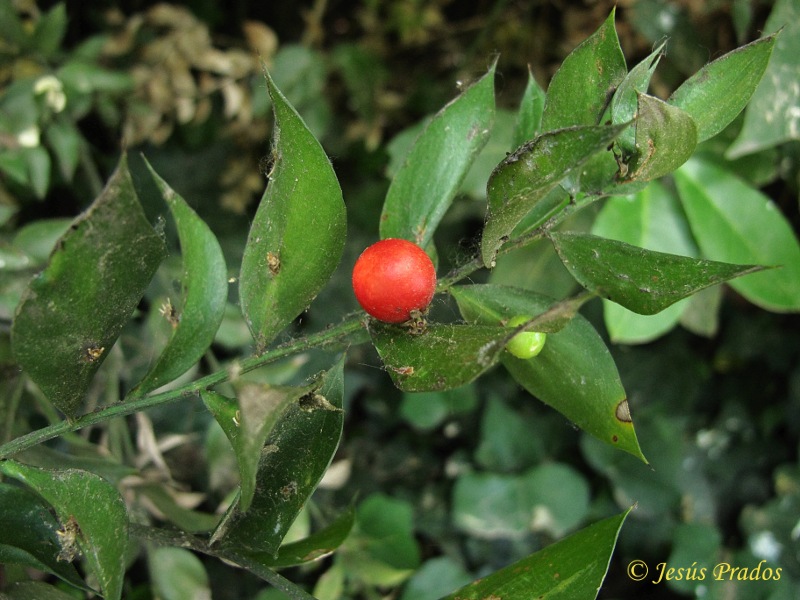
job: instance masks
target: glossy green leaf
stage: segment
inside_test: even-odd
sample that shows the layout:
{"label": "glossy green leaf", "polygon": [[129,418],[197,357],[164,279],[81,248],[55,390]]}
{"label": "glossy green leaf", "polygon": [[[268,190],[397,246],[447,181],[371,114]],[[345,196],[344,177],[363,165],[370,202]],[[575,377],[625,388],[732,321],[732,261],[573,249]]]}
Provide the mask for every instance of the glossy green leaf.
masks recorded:
{"label": "glossy green leaf", "polygon": [[161,600],[199,600],[205,598],[211,598],[211,593],[209,577],[201,560],[188,550],[176,547],[160,547],[149,550],[148,562],[154,594]]}
{"label": "glossy green leaf", "polygon": [[[120,600],[124,578],[128,540],[128,521],[124,501],[115,487],[100,477],[88,471],[70,470],[56,471],[30,467],[14,461],[5,461],[0,464],[0,471],[23,482],[34,490],[53,506],[67,534],[61,536],[62,552],[68,555],[79,550],[83,553],[91,569],[98,580],[104,597],[109,600]],[[74,534],[73,548],[69,547],[71,542],[69,533]]]}
{"label": "glossy green leaf", "polygon": [[[644,94],[648,91],[651,78],[664,53],[665,43],[661,43],[651,54],[631,69],[619,85],[612,99],[610,109],[611,119],[614,124],[620,124],[630,122],[636,115],[639,102],[639,94]],[[617,144],[624,154],[632,154],[635,149],[635,128],[631,127],[623,131],[616,140]]]}
{"label": "glossy green leaf", "polygon": [[60,526],[45,504],[35,495],[21,487],[0,483],[0,564],[18,564],[52,574],[76,587],[87,589],[74,565],[70,562],[59,560],[60,547],[57,532]]}
{"label": "glossy green leaf", "polygon": [[404,238],[424,248],[431,240],[435,230],[452,201],[473,161],[488,140],[495,116],[494,82],[495,62],[486,74],[445,107],[429,122],[407,154],[404,162],[395,175],[386,197],[380,223],[380,238]]}
{"label": "glossy green leaf", "polygon": [[[228,293],[227,272],[224,256],[216,238],[208,226],[189,206],[147,163],[148,168],[175,220],[180,241],[183,264],[182,286],[183,290],[182,302],[174,307],[175,315],[167,314],[166,319],[172,326],[172,335],[153,366],[136,388],[135,394],[144,394],[172,381],[187,371],[200,360],[213,341],[223,317]],[[167,307],[167,313],[174,308]]]}
{"label": "glossy green leaf", "polygon": [[252,224],[243,256],[240,277],[240,294],[242,310],[259,351],[263,351],[279,332],[304,311],[331,276],[342,255],[346,233],[346,215],[340,187],[330,161],[321,146],[271,79],[267,76],[268,89],[272,98],[275,117],[274,138],[272,151],[274,162],[269,182]]}
{"label": "glossy green leaf", "polygon": [[[699,252],[695,245],[678,199],[660,182],[652,182],[644,190],[633,196],[609,198],[596,218],[591,233],[601,237],[613,239],[650,250],[669,252],[686,256],[697,256]],[[682,300],[653,315],[639,315],[609,300],[603,300],[605,326],[612,340],[619,343],[642,343],[653,340],[674,327],[690,300]]]}
{"label": "glossy green leaf", "polygon": [[639,314],[652,315],[700,290],[740,276],[762,270],[762,266],[725,263],[652,251],[618,241],[587,234],[566,232],[554,233],[550,237],[562,262],[582,286]]}
{"label": "glossy green leaf", "polygon": [[275,556],[286,533],[322,478],[338,446],[343,426],[343,359],[322,377],[319,387],[290,406],[275,426],[261,454],[254,496],[249,510],[245,513],[235,504],[214,533],[213,539],[224,546],[248,552],[264,552]]}
{"label": "glossy green leaf", "polygon": [[519,106],[514,134],[513,143],[514,148],[518,147],[530,140],[534,139],[541,130],[541,125],[545,99],[545,92],[536,81],[530,69],[528,70],[528,81]]}
{"label": "glossy green leaf", "polygon": [[209,390],[201,391],[201,398],[222,428],[232,445],[238,462],[241,480],[241,493],[237,509],[243,512],[248,511],[255,492],[256,478],[264,444],[278,421],[290,405],[312,389],[308,387],[283,387],[254,384],[247,384],[237,389],[237,399],[233,400]]}
{"label": "glossy green leaf", "polygon": [[441,600],[486,600],[493,597],[505,600],[529,600],[533,598],[556,600],[590,599],[595,598],[605,577],[620,529],[629,511],[596,523],[527,557],[460,589]]}
{"label": "glossy green leaf", "polygon": [[772,34],[782,29],[775,42],[773,53],[768,66],[746,109],[742,129],[728,151],[729,158],[735,158],[781,144],[786,141],[800,139],[800,87],[793,83],[800,80],[800,63],[797,59],[800,54],[800,2],[796,0],[777,0],[775,4],[762,32]]}
{"label": "glossy green leaf", "polygon": [[692,118],[687,112],[666,103],[657,98],[644,94],[639,94],[635,136],[635,150],[626,178],[633,181],[652,181],[672,172],[689,159],[697,145],[697,128]]}
{"label": "glossy green leaf", "polygon": [[[614,362],[603,341],[588,321],[576,314],[562,330],[548,335],[547,341],[541,353],[534,359],[520,360],[505,352],[501,360],[516,381],[530,393],[555,409],[588,433],[645,461],[635,434],[625,393]],[[457,286],[451,290],[462,314],[469,321],[488,324],[500,323],[516,315],[535,315],[545,313],[553,304],[552,300],[524,289],[495,285]]]}
{"label": "glossy green leaf", "polygon": [[569,172],[580,167],[594,155],[604,150],[627,125],[599,126],[575,127],[542,134],[534,140],[525,144],[500,163],[490,177],[487,188],[488,202],[486,222],[483,233],[481,252],[485,265],[492,265],[497,251],[514,229],[559,183]]}
{"label": "glossy green leaf", "polygon": [[763,194],[724,169],[697,159],[692,159],[675,174],[679,195],[698,245],[706,257],[727,262],[747,262],[779,267],[730,282],[732,287],[750,301],[766,309],[779,312],[800,310],[800,244],[791,226],[775,204]]}
{"label": "glossy green leaf", "polygon": [[768,36],[726,54],[702,68],[673,92],[668,101],[671,105],[681,108],[693,118],[697,126],[698,143],[720,133],[744,109],[760,81],[768,64],[776,36]]}
{"label": "glossy green leaf", "polygon": [[136,196],[124,156],[118,168],[102,193],[86,212],[77,218],[70,229],[59,241],[43,272],[33,279],[18,308],[12,330],[12,342],[18,362],[54,405],[70,417],[76,414],[95,373],[104,360],[142,296],[165,253],[164,242],[147,221]]}
{"label": "glossy green leaf", "polygon": [[590,491],[585,478],[569,466],[558,463],[545,463],[518,475],[507,475],[495,473],[466,473],[457,479],[453,493],[453,520],[459,529],[481,539],[521,539],[533,532],[543,532],[558,539],[577,526],[585,519],[589,509]]}
{"label": "glossy green leaf", "polygon": [[281,568],[298,565],[317,560],[332,553],[346,540],[352,529],[355,521],[355,507],[350,507],[326,527],[303,539],[287,544],[282,545],[276,557],[263,553],[256,556],[265,564],[274,568]]}
{"label": "glossy green leaf", "polygon": [[496,109],[495,117],[489,138],[486,144],[478,154],[463,180],[459,189],[458,195],[465,195],[475,199],[484,200],[487,192],[486,188],[487,180],[498,163],[503,160],[514,147],[512,138],[513,138],[516,117],[512,111],[501,109]]}
{"label": "glossy green leaf", "polygon": [[459,387],[472,381],[496,364],[510,334],[508,330],[495,326],[444,324],[430,324],[422,334],[413,334],[404,327],[386,325],[373,321],[370,325],[372,340],[394,384],[400,389],[407,392],[441,391]]}
{"label": "glossy green leaf", "polygon": [[601,118],[614,92],[627,74],[625,59],[621,49],[615,27],[615,8],[596,31],[569,54],[553,77],[548,87],[542,120],[542,131],[549,131],[577,125],[597,125]]}

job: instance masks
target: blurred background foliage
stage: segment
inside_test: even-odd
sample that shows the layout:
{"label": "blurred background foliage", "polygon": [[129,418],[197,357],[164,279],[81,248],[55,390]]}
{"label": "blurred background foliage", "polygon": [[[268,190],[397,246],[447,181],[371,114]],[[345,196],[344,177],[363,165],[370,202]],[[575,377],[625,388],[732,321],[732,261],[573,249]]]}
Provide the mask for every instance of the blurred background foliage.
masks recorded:
{"label": "blurred background foliage", "polygon": [[[530,71],[543,87],[568,52],[595,30],[616,3],[619,37],[630,66],[643,58],[666,36],[670,41],[651,88],[662,99],[706,62],[760,36],[774,3],[760,0],[647,0],[563,2],[551,0],[388,0],[272,2],[191,0],[166,4],[140,0],[58,4],[31,0],[0,0],[0,355],[4,394],[13,394],[31,427],[56,418],[46,401],[17,380],[10,359],[8,326],[20,294],[72,217],[91,202],[126,147],[145,207],[155,221],[165,212],[137,154],[144,153],[157,170],[207,221],[222,243],[232,278],[237,274],[249,223],[270,171],[270,111],[262,70],[262,62],[329,153],[344,190],[349,222],[347,251],[336,277],[287,335],[319,329],[357,308],[349,287],[349,272],[360,250],[377,238],[380,211],[390,175],[421,124],[499,56],[497,121],[493,135],[436,236],[441,272],[472,254],[483,221],[485,181],[492,167],[512,149],[514,112]],[[496,371],[470,386],[446,393],[403,394],[394,389],[370,346],[353,347],[348,354],[345,438],[317,495],[289,534],[298,536],[356,500],[357,528],[337,554],[289,574],[308,585],[320,599],[369,598],[432,599],[548,544],[585,525],[638,501],[624,528],[601,597],[790,599],[800,590],[800,331],[796,316],[765,313],[726,288],[717,296],[715,321],[673,330],[644,345],[611,344],[651,468],[584,435]],[[67,436],[61,448],[123,486],[127,498],[143,516],[201,530],[237,484],[234,458],[220,429],[197,400],[157,409],[104,432]],[[127,598],[283,598],[254,579],[180,549],[160,549],[132,565]],[[176,291],[180,262],[166,262],[151,287],[141,314],[129,325],[92,391],[94,404],[117,401],[141,375],[169,332],[154,308]],[[798,132],[730,161],[723,155],[743,125],[741,119],[701,150],[764,190],[798,231]],[[678,566],[730,564],[753,566],[763,559],[784,569],[780,583],[679,581],[657,585],[629,581],[624,568],[632,558]],[[509,255],[487,278],[561,297],[575,284],[543,244]],[[198,369],[212,369],[251,352],[250,337],[233,299],[213,350]],[[322,353],[310,353],[248,375],[274,384],[295,381],[330,364]],[[583,311],[603,333],[602,304],[595,300]],[[590,229],[595,213],[589,209],[569,224],[572,229]],[[452,320],[457,312],[444,300],[436,300],[435,317]],[[3,440],[14,436],[12,425],[1,419]],[[59,461],[42,448],[37,462]]]}

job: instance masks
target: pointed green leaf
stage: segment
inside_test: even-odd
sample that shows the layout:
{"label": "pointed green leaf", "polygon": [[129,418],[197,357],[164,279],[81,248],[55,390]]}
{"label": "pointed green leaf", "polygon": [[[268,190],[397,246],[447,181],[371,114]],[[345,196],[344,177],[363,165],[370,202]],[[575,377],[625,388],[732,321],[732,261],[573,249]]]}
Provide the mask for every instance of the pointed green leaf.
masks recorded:
{"label": "pointed green leaf", "polygon": [[276,557],[266,553],[256,553],[252,557],[266,565],[275,568],[281,568],[298,565],[317,560],[332,553],[346,540],[352,529],[355,521],[355,509],[351,506],[326,527],[303,539],[281,546]]}
{"label": "pointed green leaf", "polygon": [[553,77],[548,87],[542,120],[542,131],[547,131],[580,125],[597,125],[615,91],[627,73],[625,59],[621,49],[615,27],[615,8],[596,31],[569,54]]}
{"label": "pointed green leaf", "polygon": [[417,139],[393,179],[384,204],[380,225],[380,238],[404,238],[424,248],[431,240],[435,230],[458,190],[473,161],[488,140],[495,116],[494,82],[495,66],[494,62],[486,74],[445,107],[430,121]]}
{"label": "pointed green leaf", "polygon": [[0,0],[0,36],[12,44],[18,49],[26,45],[29,38],[18,15],[15,5],[9,0]]}
{"label": "pointed green leaf", "polygon": [[276,424],[291,404],[310,391],[310,387],[283,387],[254,384],[247,384],[238,389],[236,401],[209,390],[201,391],[201,398],[220,425],[233,446],[239,467],[241,479],[241,492],[238,509],[243,512],[248,511],[255,492],[257,471],[265,443]]}
{"label": "pointed green leaf", "polygon": [[60,548],[58,534],[59,524],[46,505],[35,495],[21,487],[0,483],[0,563],[22,565],[55,575],[64,581],[76,587],[88,590],[73,564],[59,559]]}
{"label": "pointed green leaf", "polygon": [[[502,362],[517,382],[533,395],[558,411],[588,433],[607,443],[626,451],[646,462],[636,438],[625,393],[615,364],[603,341],[588,321],[576,314],[562,330],[548,335],[544,348],[537,357],[526,360],[517,359],[508,353],[502,354]],[[553,300],[524,289],[495,285],[456,286],[451,290],[465,319],[484,324],[502,323],[516,315],[536,315],[544,313],[553,305]]]}
{"label": "pointed green leaf", "polygon": [[762,270],[763,266],[724,263],[652,251],[618,241],[583,233],[566,232],[552,234],[550,238],[564,265],[582,286],[639,314],[652,315],[700,290],[740,276]]}
{"label": "pointed green leaf", "polygon": [[496,326],[441,324],[430,324],[422,334],[413,334],[404,327],[386,325],[373,321],[369,326],[372,340],[393,382],[399,389],[408,392],[440,391],[459,387],[472,381],[496,364],[510,335],[509,330]]}
{"label": "pointed green leaf", "polygon": [[346,215],[340,187],[332,166],[324,151],[297,113],[267,74],[267,83],[275,115],[274,137],[272,153],[274,160],[269,182],[251,227],[243,256],[240,277],[240,295],[243,314],[254,337],[259,351],[263,351],[276,335],[306,308],[329,279],[342,255],[346,233]]}
{"label": "pointed green leaf", "polygon": [[779,312],[800,310],[800,244],[790,224],[770,199],[728,171],[699,159],[693,159],[675,173],[679,195],[697,243],[706,257],[729,262],[748,262],[780,267],[732,281],[730,285],[750,301],[766,309]]}
{"label": "pointed green leaf", "polygon": [[40,145],[35,147],[26,147],[19,150],[25,160],[27,171],[27,177],[35,195],[39,200],[44,199],[50,186],[51,159],[49,154],[43,146]]}
{"label": "pointed green leaf", "polygon": [[500,163],[490,177],[487,188],[488,202],[487,216],[482,241],[482,259],[487,266],[492,265],[497,251],[514,229],[536,205],[549,194],[569,172],[580,167],[594,155],[605,150],[626,125],[576,127],[545,133],[525,144]]}
{"label": "pointed green leaf", "polygon": [[[591,233],[595,235],[616,240],[651,250],[674,253],[686,256],[696,256],[700,253],[694,243],[679,201],[664,185],[656,181],[634,196],[609,198],[595,220]],[[604,320],[611,339],[618,343],[643,343],[656,338],[674,327],[690,300],[682,300],[654,315],[639,315],[609,300],[603,300]]]}
{"label": "pointed green leaf", "polygon": [[532,139],[540,132],[543,111],[545,99],[545,92],[536,81],[529,67],[527,84],[518,111],[516,124],[514,134],[514,141],[513,145],[515,148]]}
{"label": "pointed green leaf", "polygon": [[708,64],[683,83],[669,98],[669,104],[681,108],[693,118],[697,126],[697,139],[701,142],[719,133],[744,109],[760,81],[768,64],[776,36],[772,35],[737,49]]}
{"label": "pointed green leaf", "polygon": [[223,546],[249,552],[262,552],[272,555],[276,554],[285,535],[326,471],[338,446],[343,426],[343,358],[329,371],[323,375],[317,387],[289,407],[275,426],[261,454],[253,500],[248,512],[241,511],[235,503],[211,538]]}
{"label": "pointed green leaf", "polygon": [[800,54],[800,2],[796,0],[777,0],[763,29],[763,33],[775,33],[782,29],[775,42],[773,53],[766,70],[746,109],[742,129],[726,154],[731,158],[736,158],[778,145],[786,141],[800,139],[800,86],[794,85],[800,78],[800,63],[797,59]]}
{"label": "pointed green leaf", "polygon": [[491,598],[501,598],[505,600],[529,600],[533,598],[543,598],[548,600],[585,599],[595,598],[605,578],[621,527],[631,509],[622,514],[602,520],[498,571],[475,581],[441,600],[487,600]]}
{"label": "pointed green leaf", "polygon": [[104,597],[108,600],[120,600],[124,578],[128,540],[128,520],[124,501],[115,487],[100,477],[88,471],[72,470],[55,471],[30,467],[14,461],[5,461],[0,464],[0,471],[23,482],[34,490],[53,506],[62,524],[61,546],[65,556],[80,549],[98,580]]}
{"label": "pointed green leaf", "polygon": [[55,406],[71,417],[76,414],[95,373],[104,360],[142,296],[165,253],[164,242],[147,221],[136,196],[124,156],[117,170],[102,193],[86,212],[77,218],[68,232],[61,238],[43,272],[34,278],[18,307],[12,330],[13,349],[19,363]]}
{"label": "pointed green leaf", "polygon": [[[664,53],[665,42],[659,45],[651,54],[630,70],[618,87],[612,99],[611,106],[611,119],[614,124],[619,124],[630,122],[636,115],[639,101],[638,96],[647,92],[653,74]],[[635,128],[631,127],[622,132],[616,140],[624,155],[634,153],[635,145]]]}
{"label": "pointed green leaf", "polygon": [[626,177],[633,181],[652,181],[672,172],[689,159],[697,146],[697,127],[689,114],[654,97],[644,94],[639,94],[635,136],[635,151]]}
{"label": "pointed green leaf", "polygon": [[154,365],[137,387],[135,393],[144,394],[176,379],[199,361],[211,344],[223,318],[228,292],[227,271],[223,254],[218,242],[212,231],[189,206],[147,163],[148,168],[175,220],[181,247],[183,266],[182,286],[184,295],[181,304],[175,307],[176,315],[167,314],[167,320],[173,327],[172,335]]}

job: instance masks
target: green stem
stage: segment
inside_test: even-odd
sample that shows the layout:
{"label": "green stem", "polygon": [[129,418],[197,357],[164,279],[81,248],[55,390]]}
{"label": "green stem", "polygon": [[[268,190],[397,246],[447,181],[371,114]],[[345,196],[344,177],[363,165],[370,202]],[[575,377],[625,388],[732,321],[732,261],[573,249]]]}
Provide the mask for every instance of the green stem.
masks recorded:
{"label": "green stem", "polygon": [[297,585],[273,570],[256,561],[252,560],[245,555],[235,552],[219,550],[202,539],[181,532],[164,530],[132,523],[129,530],[133,536],[151,541],[162,545],[185,548],[234,563],[259,577],[286,594],[293,600],[315,600],[315,598]]}
{"label": "green stem", "polygon": [[51,439],[79,429],[161,405],[194,395],[203,390],[280,359],[316,347],[323,347],[343,340],[357,332],[363,327],[360,317],[350,317],[339,324],[317,333],[295,340],[259,355],[250,357],[239,362],[235,369],[229,369],[216,372],[175,389],[155,395],[140,397],[129,397],[118,403],[106,406],[72,420],[65,420],[31,432],[0,446],[0,459],[8,457]]}

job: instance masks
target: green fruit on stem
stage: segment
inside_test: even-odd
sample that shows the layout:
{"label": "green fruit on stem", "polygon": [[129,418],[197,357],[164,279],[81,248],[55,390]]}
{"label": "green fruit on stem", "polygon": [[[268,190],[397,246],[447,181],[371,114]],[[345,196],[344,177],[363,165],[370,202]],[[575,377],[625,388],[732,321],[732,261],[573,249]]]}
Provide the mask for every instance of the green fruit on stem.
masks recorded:
{"label": "green fruit on stem", "polygon": [[[521,359],[529,359],[538,355],[542,350],[546,341],[547,333],[540,332],[522,331],[513,337],[506,345],[506,350],[514,356]],[[508,321],[507,326],[513,328],[519,327],[531,319],[533,317],[521,315],[513,318]]]}

